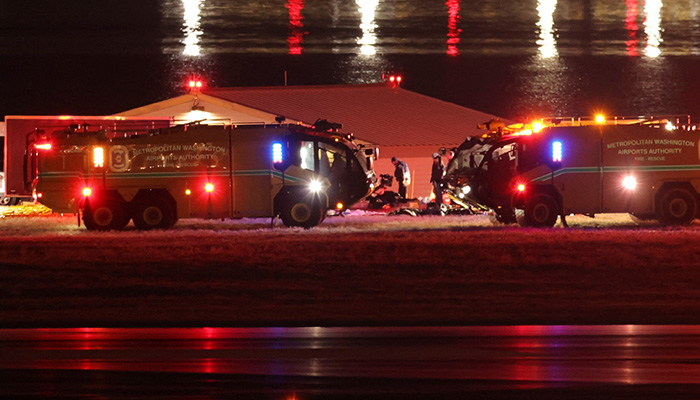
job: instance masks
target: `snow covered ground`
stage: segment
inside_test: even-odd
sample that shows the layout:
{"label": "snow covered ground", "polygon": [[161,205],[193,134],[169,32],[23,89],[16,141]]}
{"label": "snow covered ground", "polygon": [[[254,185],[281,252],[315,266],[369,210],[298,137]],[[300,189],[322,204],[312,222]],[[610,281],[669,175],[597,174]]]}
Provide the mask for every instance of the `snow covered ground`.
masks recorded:
{"label": "snow covered ground", "polygon": [[0,326],[174,326],[385,325],[651,323],[700,323],[700,225],[678,228],[636,225],[627,215],[603,215],[594,219],[578,216],[568,218],[571,228],[533,229],[492,224],[488,216],[391,216],[357,211],[343,217],[328,217],[320,227],[306,230],[286,228],[267,219],[229,220],[181,220],[173,230],[141,232],[130,226],[123,232],[89,232],[78,226],[76,216],[0,217]]}

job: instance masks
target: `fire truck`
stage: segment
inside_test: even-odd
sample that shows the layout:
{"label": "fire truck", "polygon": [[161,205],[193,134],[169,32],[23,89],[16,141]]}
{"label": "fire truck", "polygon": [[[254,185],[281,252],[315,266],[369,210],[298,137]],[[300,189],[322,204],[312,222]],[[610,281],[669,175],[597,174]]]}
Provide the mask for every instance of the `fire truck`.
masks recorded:
{"label": "fire truck", "polygon": [[121,230],[132,220],[138,230],[171,228],[179,218],[211,218],[280,217],[285,225],[308,228],[321,224],[329,209],[342,211],[367,195],[376,179],[372,168],[373,152],[356,144],[352,135],[339,133],[340,124],[318,121],[314,126],[288,124],[258,125],[211,125],[189,124],[123,134],[103,129],[75,126],[49,131],[39,130],[27,136],[27,164],[31,172],[25,181],[32,186],[39,202],[59,213],[80,213],[88,230]]}
{"label": "fire truck", "polygon": [[468,193],[469,198],[492,209],[500,222],[508,223],[517,221],[525,226],[552,227],[560,215],[565,226],[565,215],[578,214],[593,216],[598,213],[628,213],[641,220],[657,220],[664,225],[687,225],[700,215],[700,133],[687,116],[677,117],[659,118],[617,118],[613,120],[595,119],[558,119],[505,131],[501,128],[482,138],[470,138],[460,148],[448,171],[454,185],[463,184],[457,189]]}

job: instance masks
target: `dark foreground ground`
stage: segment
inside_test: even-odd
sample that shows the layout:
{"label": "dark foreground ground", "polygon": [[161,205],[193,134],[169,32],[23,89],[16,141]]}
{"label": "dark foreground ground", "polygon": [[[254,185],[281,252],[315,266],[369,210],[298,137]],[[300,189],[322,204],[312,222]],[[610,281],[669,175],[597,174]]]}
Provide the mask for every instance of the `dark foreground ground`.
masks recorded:
{"label": "dark foreground ground", "polygon": [[88,232],[76,225],[74,217],[0,218],[0,327],[127,326],[281,326],[591,324],[700,324],[700,227],[666,228],[637,226],[626,217],[598,220],[569,220],[573,228],[532,229],[491,225],[485,216],[452,217],[354,216],[329,218],[322,226],[311,230],[269,228],[269,221],[183,222],[168,232]]}

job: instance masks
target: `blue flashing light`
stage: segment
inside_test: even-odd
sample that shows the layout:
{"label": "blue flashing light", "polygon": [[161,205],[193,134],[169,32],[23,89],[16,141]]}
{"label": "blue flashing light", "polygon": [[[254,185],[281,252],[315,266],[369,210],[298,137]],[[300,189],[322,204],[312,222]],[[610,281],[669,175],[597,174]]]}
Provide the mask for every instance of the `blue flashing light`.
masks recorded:
{"label": "blue flashing light", "polygon": [[563,150],[562,142],[558,141],[554,141],[553,143],[552,141],[552,161],[555,162],[562,162]]}
{"label": "blue flashing light", "polygon": [[284,162],[283,161],[283,153],[282,144],[279,142],[274,142],[272,145],[272,160],[275,164]]}

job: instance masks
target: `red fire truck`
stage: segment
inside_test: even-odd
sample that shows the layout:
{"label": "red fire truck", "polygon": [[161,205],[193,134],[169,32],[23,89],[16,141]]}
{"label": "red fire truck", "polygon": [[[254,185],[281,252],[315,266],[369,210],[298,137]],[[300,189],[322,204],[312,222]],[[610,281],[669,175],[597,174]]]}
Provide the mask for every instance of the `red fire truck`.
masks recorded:
{"label": "red fire truck", "polygon": [[104,129],[75,126],[50,131],[38,130],[27,137],[27,163],[30,173],[24,182],[35,190],[38,201],[57,212],[72,213],[81,212],[85,226],[91,230],[116,230],[124,228],[131,219],[138,229],[170,228],[180,218],[231,218],[280,216],[286,226],[312,227],[321,223],[329,209],[343,210],[366,196],[375,180],[372,164],[372,152],[355,144],[352,135],[338,133],[339,125],[320,120],[313,127],[289,124],[229,126],[190,124],[125,134]]}
{"label": "red fire truck", "polygon": [[[452,173],[468,177],[463,181],[468,185],[470,198],[491,208],[501,222],[512,222],[516,220],[527,226],[554,226],[559,215],[580,214],[592,216],[598,213],[629,213],[641,219],[656,219],[665,225],[679,225],[688,224],[700,215],[700,133],[686,116],[659,118],[630,118],[605,121],[558,120],[545,125],[541,130],[526,127],[505,135],[498,135],[477,144],[465,142],[452,167]],[[478,155],[478,165],[472,161]],[[462,168],[455,168],[459,162]]]}

